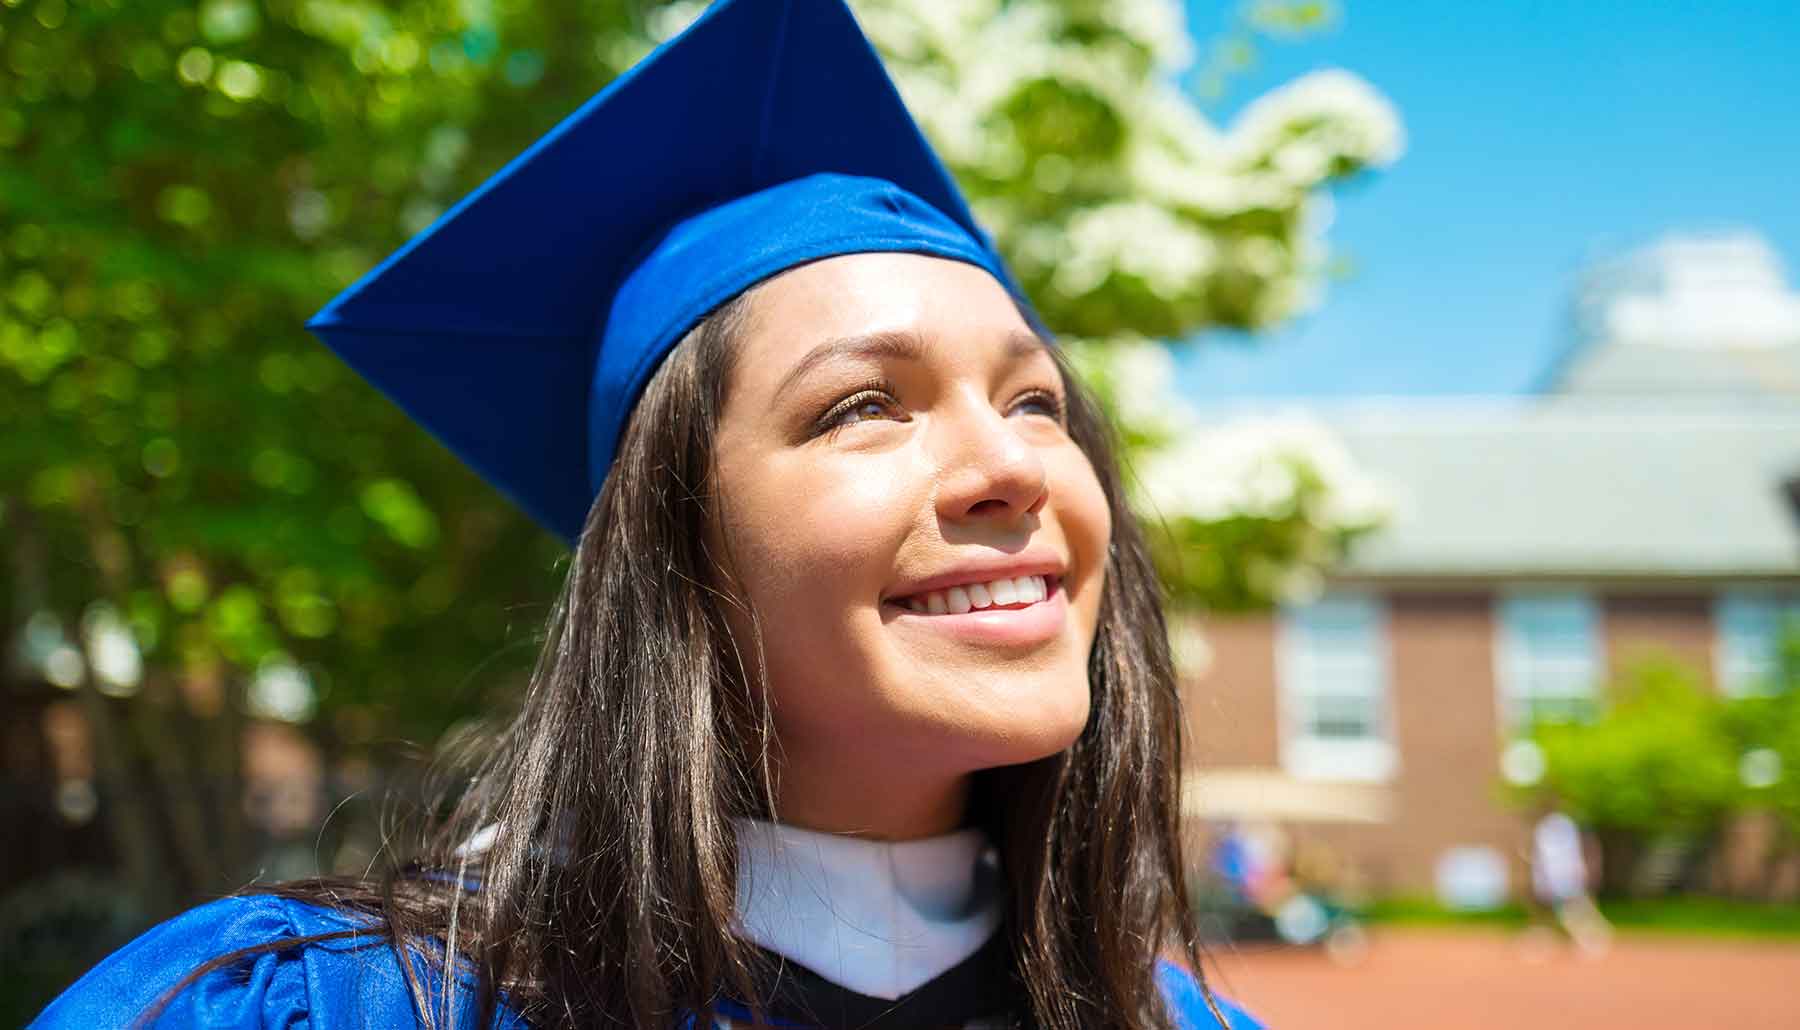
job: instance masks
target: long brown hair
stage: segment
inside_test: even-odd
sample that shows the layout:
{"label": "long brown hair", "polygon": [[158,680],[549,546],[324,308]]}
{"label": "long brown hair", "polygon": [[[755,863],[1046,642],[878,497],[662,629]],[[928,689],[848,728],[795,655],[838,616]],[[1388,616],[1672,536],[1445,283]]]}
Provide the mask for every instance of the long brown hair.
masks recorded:
{"label": "long brown hair", "polygon": [[[746,293],[709,316],[677,345],[647,386],[629,422],[609,477],[588,516],[521,706],[509,723],[478,745],[472,775],[451,780],[445,816],[428,821],[415,856],[377,881],[315,880],[272,888],[278,894],[373,916],[394,949],[427,957],[427,974],[400,963],[424,1019],[473,1003],[485,1027],[502,1000],[537,1027],[671,1026],[728,998],[757,1007],[763,978],[757,953],[735,933],[737,844],[732,818],[771,815],[771,719],[755,683],[756,655],[735,648],[723,615],[734,597],[705,541],[713,511],[714,436],[747,303]],[[998,846],[1013,898],[1004,923],[1026,1024],[1043,1029],[1172,1027],[1156,978],[1158,956],[1173,954],[1200,975],[1194,923],[1183,901],[1178,799],[1182,720],[1155,572],[1122,491],[1108,425],[1057,354],[1069,391],[1068,430],[1092,464],[1111,506],[1113,536],[1089,672],[1092,714],[1076,743],[1055,757],[977,774],[970,816]],[[258,948],[220,957],[188,977],[234,962]],[[457,989],[473,973],[476,990]]]}

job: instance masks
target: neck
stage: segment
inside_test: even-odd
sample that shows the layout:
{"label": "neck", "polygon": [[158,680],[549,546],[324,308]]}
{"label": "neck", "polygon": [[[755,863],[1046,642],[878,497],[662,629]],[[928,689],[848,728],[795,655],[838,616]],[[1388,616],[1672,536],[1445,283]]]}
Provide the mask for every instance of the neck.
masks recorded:
{"label": "neck", "polygon": [[972,775],[954,772],[936,776],[901,763],[857,762],[844,755],[809,757],[789,755],[784,760],[778,777],[776,816],[783,823],[808,830],[888,841],[903,841],[943,835],[965,824]]}

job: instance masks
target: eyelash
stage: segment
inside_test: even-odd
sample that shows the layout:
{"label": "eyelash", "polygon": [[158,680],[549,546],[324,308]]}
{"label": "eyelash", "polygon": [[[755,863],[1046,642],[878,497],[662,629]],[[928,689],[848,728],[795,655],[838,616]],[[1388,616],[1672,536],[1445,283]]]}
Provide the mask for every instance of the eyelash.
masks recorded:
{"label": "eyelash", "polygon": [[852,423],[846,417],[869,402],[876,401],[897,404],[895,397],[897,391],[891,383],[884,379],[872,379],[862,384],[850,395],[832,406],[815,422],[814,435],[824,435],[831,434]]}
{"label": "eyelash", "polygon": [[[834,405],[814,423],[814,435],[830,435],[858,420],[851,420],[846,417],[872,401],[897,405],[897,389],[887,380],[875,379],[864,383],[849,396]],[[1030,389],[1018,396],[1013,403],[1013,409],[1026,402],[1041,403],[1047,410],[1043,413],[1059,425],[1064,425],[1065,407],[1060,395],[1045,389]]]}
{"label": "eyelash", "polygon": [[1019,404],[1029,401],[1036,401],[1041,403],[1048,409],[1046,416],[1061,425],[1065,422],[1065,408],[1063,400],[1058,394],[1046,389],[1034,389],[1027,391],[1014,401],[1015,409]]}

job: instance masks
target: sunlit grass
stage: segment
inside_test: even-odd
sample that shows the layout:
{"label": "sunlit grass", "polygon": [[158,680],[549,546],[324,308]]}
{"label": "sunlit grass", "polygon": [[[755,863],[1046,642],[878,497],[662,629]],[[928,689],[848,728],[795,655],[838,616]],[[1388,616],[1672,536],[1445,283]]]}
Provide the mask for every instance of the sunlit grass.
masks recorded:
{"label": "sunlit grass", "polygon": [[[1800,904],[1759,902],[1714,897],[1692,896],[1660,899],[1622,899],[1601,901],[1601,910],[1617,930],[1633,932],[1695,934],[1711,936],[1775,937],[1800,939]],[[1531,919],[1524,906],[1514,904],[1491,910],[1470,912],[1454,911],[1427,899],[1393,898],[1371,904],[1359,913],[1370,924],[1402,926],[1464,926],[1474,928],[1524,928]]]}

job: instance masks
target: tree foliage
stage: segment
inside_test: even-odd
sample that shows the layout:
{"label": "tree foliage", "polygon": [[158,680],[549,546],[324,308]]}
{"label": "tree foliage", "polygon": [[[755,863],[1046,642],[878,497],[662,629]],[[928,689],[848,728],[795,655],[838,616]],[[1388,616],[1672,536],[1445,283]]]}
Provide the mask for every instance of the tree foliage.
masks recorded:
{"label": "tree foliage", "polygon": [[[243,716],[320,713],[313,730],[340,755],[398,737],[428,741],[530,662],[531,640],[552,596],[560,550],[299,328],[308,315],[637,55],[646,30],[627,5],[416,4],[137,0],[12,0],[0,28],[8,84],[0,99],[0,479],[9,565],[6,626],[23,659],[12,665],[75,688],[94,728],[102,802],[122,856],[143,856],[137,880],[152,895],[180,894],[235,873],[233,805],[194,805],[198,785],[236,780],[235,726]],[[141,654],[140,673],[108,679],[94,661],[91,631],[122,620]],[[123,826],[142,811],[176,812],[172,850],[154,826]]]}
{"label": "tree foliage", "polygon": [[1576,820],[1591,827],[1651,834],[1669,833],[1699,836],[1717,829],[1738,796],[1737,756],[1723,719],[1723,705],[1707,684],[1689,668],[1672,660],[1651,660],[1633,667],[1608,693],[1611,704],[1593,723],[1545,723],[1534,734],[1544,753],[1546,772],[1543,783]]}
{"label": "tree foliage", "polygon": [[1317,420],[1297,412],[1261,414],[1210,424],[1181,400],[1175,389],[1176,369],[1167,347],[1124,339],[1107,344],[1077,343],[1070,347],[1077,364],[1113,413],[1130,454],[1132,502],[1151,530],[1149,537],[1162,576],[1175,602],[1212,611],[1249,611],[1316,596],[1323,589],[1323,572],[1342,558],[1356,541],[1385,523],[1390,507],[1381,485],[1364,475],[1345,449]]}
{"label": "tree foliage", "polygon": [[[909,100],[1049,325],[1059,333],[1090,340],[1184,338],[1209,327],[1263,328],[1293,316],[1317,296],[1326,251],[1318,235],[1322,187],[1396,158],[1403,138],[1394,110],[1371,88],[1345,71],[1315,72],[1253,102],[1228,129],[1215,126],[1178,83],[1196,61],[1179,5],[1159,0],[858,0],[858,8]],[[1261,4],[1264,18],[1277,22],[1276,4]]]}
{"label": "tree foliage", "polygon": [[1790,619],[1780,642],[1770,677],[1747,695],[1728,704],[1724,716],[1726,730],[1740,756],[1740,777],[1744,785],[1743,807],[1769,811],[1778,818],[1791,847],[1800,847],[1800,621]]}
{"label": "tree foliage", "polygon": [[1651,842],[1678,843],[1698,857],[1709,854],[1727,823],[1734,818],[1773,815],[1778,835],[1765,858],[1771,872],[1800,846],[1800,626],[1785,635],[1771,677],[1742,696],[1723,696],[1697,671],[1669,657],[1647,659],[1631,667],[1606,693],[1608,704],[1593,722],[1540,723],[1531,734],[1543,757],[1543,778],[1516,791],[1514,799],[1527,806],[1555,803],[1623,854],[1609,857],[1608,884],[1619,889],[1631,884],[1630,870],[1620,868]]}

